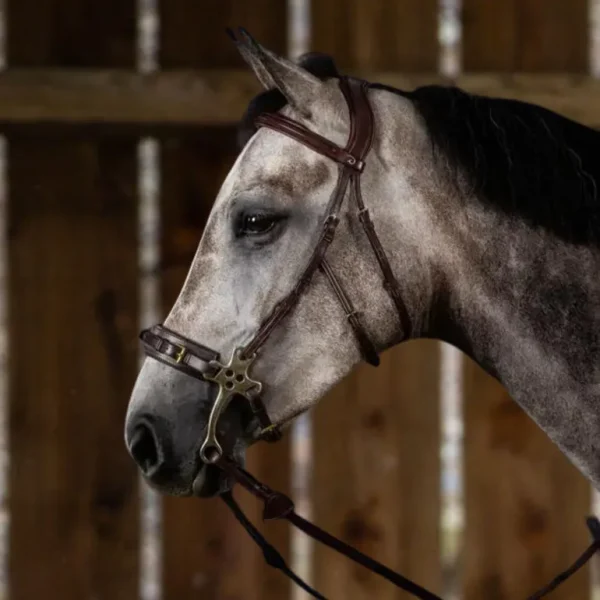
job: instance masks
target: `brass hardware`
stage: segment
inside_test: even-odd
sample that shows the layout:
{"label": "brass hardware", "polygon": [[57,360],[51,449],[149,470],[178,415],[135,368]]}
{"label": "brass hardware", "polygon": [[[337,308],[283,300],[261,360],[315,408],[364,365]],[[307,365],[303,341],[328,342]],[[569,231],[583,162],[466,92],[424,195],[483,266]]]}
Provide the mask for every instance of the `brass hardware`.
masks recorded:
{"label": "brass hardware", "polygon": [[250,378],[248,370],[256,355],[246,358],[241,358],[243,348],[237,348],[233,353],[228,363],[223,364],[218,361],[210,361],[210,366],[218,369],[214,375],[205,374],[205,379],[216,383],[219,387],[217,397],[211,409],[208,422],[206,435],[200,450],[200,456],[204,463],[211,464],[218,460],[224,452],[217,439],[217,433],[216,429],[219,418],[235,395],[241,395],[251,402],[253,397],[261,393],[262,387],[261,383]]}
{"label": "brass hardware", "polygon": [[261,436],[269,433],[277,428],[277,425],[273,424],[271,424],[269,425],[260,431],[260,434]]}
{"label": "brass hardware", "polygon": [[186,354],[186,348],[182,346],[180,346],[178,351],[174,358],[175,358],[176,362],[177,363],[181,363]]}

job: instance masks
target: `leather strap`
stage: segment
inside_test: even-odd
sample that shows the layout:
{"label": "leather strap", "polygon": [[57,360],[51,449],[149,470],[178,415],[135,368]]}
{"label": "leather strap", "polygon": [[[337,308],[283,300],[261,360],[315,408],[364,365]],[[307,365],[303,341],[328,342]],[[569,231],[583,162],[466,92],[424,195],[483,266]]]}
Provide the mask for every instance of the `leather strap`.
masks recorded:
{"label": "leather strap", "polygon": [[142,331],[139,337],[143,344],[146,354],[167,365],[198,379],[204,380],[204,374],[209,373],[214,374],[215,370],[209,363],[213,360],[219,360],[219,354],[211,349],[195,342],[159,324]]}
{"label": "leather strap", "polygon": [[361,348],[361,352],[365,361],[374,366],[378,366],[380,362],[378,354],[370,339],[365,331],[360,318],[360,314],[355,309],[351,301],[327,260],[323,257],[320,268],[327,278],[337,297],[353,330]]}
{"label": "leather strap", "polygon": [[406,339],[411,333],[411,325],[409,316],[401,294],[400,286],[394,274],[384,249],[377,234],[368,209],[364,204],[359,183],[355,181],[354,190],[354,195],[357,206],[359,210],[358,216],[378,262],[383,275],[383,286],[390,296],[397,310],[402,329],[403,335]]}
{"label": "leather strap", "polygon": [[365,81],[347,77],[342,78],[340,88],[346,100],[350,114],[350,131],[348,145],[352,153],[364,159],[370,150],[374,134],[374,118],[367,95],[368,83]]}
{"label": "leather strap", "polygon": [[279,570],[293,581],[307,593],[318,600],[325,600],[327,599],[305,582],[288,566],[284,559],[274,546],[269,543],[255,526],[250,521],[243,512],[233,497],[232,492],[224,492],[221,497],[225,503],[232,512],[234,516],[260,548],[266,563],[270,566]]}
{"label": "leather strap", "polygon": [[[401,293],[399,284],[394,274],[386,254],[380,241],[369,213],[364,203],[359,178],[354,178],[352,183],[354,195],[358,210],[358,215],[366,235],[370,243],[383,275],[383,285],[393,301],[398,313],[404,337],[409,337],[411,331],[410,320]],[[348,88],[341,87],[350,108],[357,116],[356,121],[362,122],[368,125],[362,129],[351,132],[351,136],[359,137],[357,144],[361,147],[366,148],[365,155],[371,147],[374,128],[374,116],[366,94],[368,83],[363,81],[352,80],[354,86],[362,86],[362,93],[356,94],[350,94]],[[372,133],[367,137],[368,131]]]}
{"label": "leather strap", "polygon": [[[337,162],[341,166],[337,183],[327,209],[323,230],[314,250],[295,287],[284,299],[277,304],[242,353],[247,357],[253,356],[266,341],[274,329],[296,304],[324,259],[326,251],[333,240],[339,219],[338,215],[349,185],[352,180],[359,182],[359,177],[364,167],[364,160],[371,147],[373,135],[373,117],[366,95],[366,84],[353,79],[341,78],[339,84],[347,100],[350,117],[350,133],[346,147],[342,148],[302,125],[279,113],[260,115],[255,123],[260,127],[267,127],[290,137],[319,153]],[[375,364],[371,355],[375,348],[370,341],[363,341],[368,337],[362,325],[355,319],[351,321],[362,351],[371,357],[369,362]]]}
{"label": "leather strap", "polygon": [[[235,481],[260,500],[263,504],[263,520],[285,519],[311,537],[373,572],[378,574],[391,583],[404,590],[420,600],[441,600],[441,598],[419,585],[397,573],[328,533],[313,523],[297,514],[292,500],[284,494],[277,492],[255,478],[230,458],[222,456],[216,464]],[[540,600],[549,594],[581,568],[600,550],[600,523],[596,517],[587,517],[586,522],[593,539],[591,543],[569,568],[559,574],[547,585],[528,597],[527,600]],[[316,592],[315,597],[322,597]]]}
{"label": "leather strap", "polygon": [[301,124],[280,113],[266,113],[257,117],[255,122],[257,127],[267,127],[294,139],[318,153],[354,170],[361,172],[364,167],[364,162],[347,149],[341,148],[329,140],[310,130]]}
{"label": "leather strap", "polygon": [[312,538],[328,546],[369,570],[378,574],[391,583],[413,595],[421,600],[441,600],[441,598],[342,541],[336,538],[316,525],[305,519],[295,512],[292,500],[284,494],[273,490],[257,480],[249,473],[232,460],[223,455],[216,464],[233,478],[238,483],[262,501],[264,506],[263,513],[263,520],[285,519]]}
{"label": "leather strap", "polygon": [[310,283],[314,274],[321,264],[326,251],[333,240],[339,221],[338,213],[347,187],[350,175],[347,168],[342,167],[339,180],[330,203],[330,209],[324,223],[322,231],[316,246],[296,285],[288,295],[274,307],[271,313],[263,323],[253,338],[244,349],[243,354],[247,357],[253,356],[266,341],[274,329],[295,306],[303,293]]}

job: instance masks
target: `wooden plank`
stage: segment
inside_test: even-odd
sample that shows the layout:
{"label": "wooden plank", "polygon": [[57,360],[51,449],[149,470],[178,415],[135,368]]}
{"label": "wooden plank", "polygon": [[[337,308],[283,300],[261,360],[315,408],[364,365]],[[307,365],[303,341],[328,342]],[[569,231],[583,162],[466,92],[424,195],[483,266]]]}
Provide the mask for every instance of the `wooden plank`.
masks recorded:
{"label": "wooden plank", "polygon": [[[590,510],[590,485],[498,383],[468,359],[465,366],[465,488],[466,520],[464,567],[465,600],[491,597],[498,600],[526,597],[566,567],[589,541],[583,520]],[[519,0],[498,3],[476,0],[466,0],[465,9],[467,19],[464,25],[464,59],[466,68],[505,71],[520,69],[536,72],[561,70],[576,73],[587,73],[587,2],[578,0],[574,2]],[[553,599],[590,598],[588,566],[553,593]],[[498,38],[500,29],[506,32]]]}
{"label": "wooden plank", "polygon": [[257,41],[274,51],[285,54],[287,50],[287,9],[284,2],[273,0],[254,0],[250,3],[246,0],[206,0],[201,3],[181,0],[171,3],[164,0],[160,5],[161,41],[160,54],[161,58],[160,62],[163,67],[220,69],[243,65],[235,46],[225,32],[226,28],[245,27]]}
{"label": "wooden plank", "polygon": [[[590,486],[538,427],[510,397],[500,384],[469,359],[465,358],[465,474],[466,526],[464,544],[464,600],[525,598],[566,568],[590,542],[584,519],[590,511]],[[557,589],[552,596],[559,600],[590,598],[588,566]]]}
{"label": "wooden plank", "polygon": [[[104,143],[27,140],[14,136],[9,141],[8,155],[9,223],[9,320],[10,374],[9,577],[10,597],[16,600],[47,597],[74,600],[89,598],[123,600],[137,597],[139,577],[138,558],[138,474],[124,447],[122,433],[127,402],[137,370],[138,342],[136,163],[135,142],[125,139]],[[64,0],[60,5],[50,0],[8,0],[8,63],[14,66],[132,67],[134,63],[135,4],[134,0],[110,0],[100,3],[89,0]]]}
{"label": "wooden plank", "polygon": [[[230,125],[238,121],[250,98],[260,90],[252,74],[239,68],[225,69],[171,70],[147,75],[120,70],[13,69],[0,73],[0,131],[21,131],[22,126],[34,127],[41,133],[54,130],[63,135],[67,126],[97,135],[120,135],[131,132],[166,136],[196,135],[198,127]],[[464,74],[451,80],[431,72],[407,74],[391,71],[349,69],[348,72],[371,81],[384,83],[407,91],[431,83],[454,84],[470,92],[497,97],[513,98],[541,105],[586,124],[600,124],[600,80],[585,76],[562,73],[546,74],[515,73],[503,74],[488,73]]]}
{"label": "wooden plank", "polygon": [[437,36],[438,5],[436,0],[372,0],[368,2],[361,0],[311,0],[311,25],[312,49],[332,54],[340,68],[413,71],[437,70],[439,51]]}
{"label": "wooden plank", "polygon": [[157,122],[178,124],[230,124],[240,118],[250,98],[258,92],[260,87],[251,73],[237,65],[237,71],[213,70],[165,72],[144,74],[121,70],[102,70],[10,69],[0,75],[0,120],[30,123],[42,121],[69,123],[73,122],[150,123]]}
{"label": "wooden plank", "polygon": [[[163,598],[167,600],[184,600],[188,598],[263,600],[289,598],[291,585],[284,577],[263,564],[263,556],[220,501],[185,501],[169,498],[164,501],[163,524],[164,539]],[[216,194],[237,154],[230,124],[239,118],[258,87],[248,72],[243,75],[247,87],[242,94],[235,86],[230,97],[236,104],[233,109],[229,106],[223,123],[230,126],[214,127],[210,131],[196,130],[194,140],[172,137],[161,146],[162,212],[163,225],[162,252],[166,267],[162,284],[164,314],[169,311],[182,285]],[[285,52],[285,4],[277,0],[263,0],[251,3],[241,0],[212,1],[200,3],[195,0],[164,0],[160,6],[161,25],[160,64],[165,69],[204,69],[203,73],[233,68],[241,69],[243,64],[225,31],[226,26],[242,24],[262,42],[276,51]],[[289,443],[286,439],[275,448],[262,444],[249,451],[249,469],[278,489],[290,491],[290,467]],[[262,528],[273,543],[289,558],[289,529],[283,524],[270,525]],[[261,523],[256,501],[241,494],[240,498],[254,523]],[[220,103],[223,99],[213,95],[213,102]],[[202,36],[198,32],[198,23],[202,23]]]}
{"label": "wooden plank", "polygon": [[[439,591],[440,576],[438,527],[439,517],[439,413],[437,388],[439,346],[435,341],[405,344],[387,353],[379,369],[359,368],[322,400],[315,413],[313,451],[316,458],[312,473],[313,514],[316,522],[348,542],[434,590]],[[358,1],[318,0],[311,4],[313,29],[311,49],[333,53],[340,68],[350,71],[436,71],[438,62],[437,24],[437,2],[420,0],[399,2],[379,0],[367,3]],[[396,589],[327,550],[317,546],[314,555],[315,586],[328,597],[392,599],[401,597]],[[418,443],[418,450],[408,445],[407,440]],[[416,461],[424,471],[415,471]]]}
{"label": "wooden plank", "polygon": [[[314,452],[317,459],[313,468],[314,483],[311,493],[315,521],[335,535],[434,591],[440,593],[441,575],[439,552],[439,413],[438,409],[440,353],[438,343],[420,340],[409,342],[382,355],[382,361],[376,372],[366,365],[359,367],[321,401],[314,415]],[[327,597],[360,598],[398,598],[397,590],[375,575],[348,562],[346,558],[317,546],[315,564],[316,587]]]}
{"label": "wooden plank", "polygon": [[462,40],[463,56],[463,68],[467,71],[518,71],[545,72],[567,71],[575,73],[587,73],[589,69],[589,21],[588,0],[501,0],[463,0],[463,36]]}

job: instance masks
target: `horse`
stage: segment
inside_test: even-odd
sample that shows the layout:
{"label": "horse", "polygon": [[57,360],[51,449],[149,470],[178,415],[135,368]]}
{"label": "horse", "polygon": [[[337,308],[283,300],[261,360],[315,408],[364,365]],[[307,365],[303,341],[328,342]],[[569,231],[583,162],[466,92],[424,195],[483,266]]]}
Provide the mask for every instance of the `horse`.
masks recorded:
{"label": "horse", "polygon": [[[356,135],[342,76],[330,56],[311,52],[295,62],[271,52],[243,33],[238,49],[265,90],[250,102],[239,129],[240,153],[220,188],[183,287],[163,325],[145,333],[148,352],[131,393],[125,425],[125,444],[149,485],[166,494],[211,497],[231,489],[232,478],[212,460],[224,454],[243,464],[246,449],[261,438],[268,438],[312,407],[363,359],[376,364],[378,354],[409,339],[440,339],[460,349],[497,380],[598,490],[600,486],[600,169],[600,133],[549,110],[525,102],[474,95],[455,87],[432,85],[406,91],[375,83],[358,82],[371,111],[372,135],[359,157],[340,154]],[[336,233],[329,237],[320,263],[303,279],[330,220],[333,202]],[[262,336],[253,353],[243,353],[259,331]],[[358,111],[362,96],[353,96]]]}

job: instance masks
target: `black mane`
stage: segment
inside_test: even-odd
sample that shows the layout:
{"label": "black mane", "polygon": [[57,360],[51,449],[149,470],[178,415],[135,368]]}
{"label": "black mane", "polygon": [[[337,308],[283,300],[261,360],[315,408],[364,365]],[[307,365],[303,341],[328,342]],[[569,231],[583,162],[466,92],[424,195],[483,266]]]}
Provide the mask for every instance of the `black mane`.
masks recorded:
{"label": "black mane", "polygon": [[423,118],[435,148],[445,159],[439,164],[449,164],[466,175],[467,183],[481,199],[501,211],[519,217],[535,227],[540,227],[569,242],[580,244],[600,243],[600,133],[544,108],[524,102],[471,95],[455,87],[427,86],[405,95],[412,100]]}
{"label": "black mane", "polygon": [[[442,168],[450,168],[457,184],[465,185],[481,199],[497,210],[516,216],[571,243],[596,245],[600,243],[600,133],[544,108],[519,101],[476,96],[454,87],[428,86],[407,92],[379,84],[371,84],[371,88],[388,90],[411,100],[423,118]],[[279,111],[287,102],[276,89],[261,94],[252,101],[243,119],[238,138],[242,147],[255,131],[253,122],[258,113]],[[309,54],[300,59],[301,65],[323,79],[339,76],[332,59],[322,54]]]}

